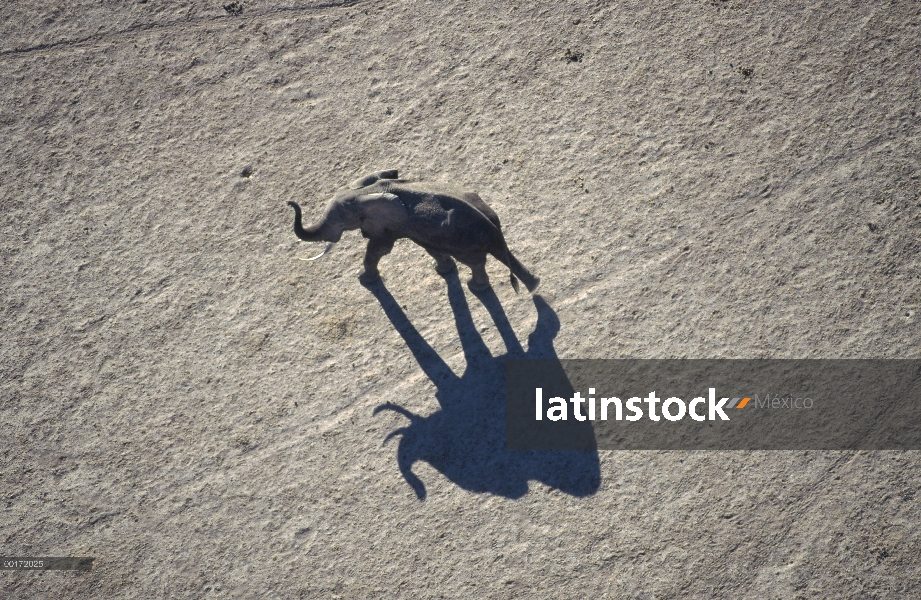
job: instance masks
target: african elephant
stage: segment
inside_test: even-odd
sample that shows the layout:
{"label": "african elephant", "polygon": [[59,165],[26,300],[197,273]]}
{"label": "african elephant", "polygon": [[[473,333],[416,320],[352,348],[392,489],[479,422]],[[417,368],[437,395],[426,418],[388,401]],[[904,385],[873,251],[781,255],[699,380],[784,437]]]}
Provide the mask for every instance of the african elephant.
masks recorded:
{"label": "african elephant", "polygon": [[295,210],[294,231],[299,239],[310,242],[325,241],[330,243],[326,249],[313,260],[326,254],[341,237],[343,231],[359,229],[368,242],[363,269],[358,277],[363,283],[371,283],[379,278],[378,261],[390,252],[396,239],[408,238],[424,248],[435,259],[434,266],[439,273],[448,273],[455,268],[454,258],[472,269],[472,277],[468,283],[473,291],[487,289],[489,281],[485,268],[488,253],[510,268],[510,283],[518,291],[517,276],[531,292],[536,289],[540,280],[529,272],[511,253],[502,234],[499,218],[476,193],[441,183],[411,182],[397,178],[397,170],[385,170],[360,178],[336,193],[327,206],[323,218],[311,227],[303,228],[301,209],[296,202],[288,202]]}

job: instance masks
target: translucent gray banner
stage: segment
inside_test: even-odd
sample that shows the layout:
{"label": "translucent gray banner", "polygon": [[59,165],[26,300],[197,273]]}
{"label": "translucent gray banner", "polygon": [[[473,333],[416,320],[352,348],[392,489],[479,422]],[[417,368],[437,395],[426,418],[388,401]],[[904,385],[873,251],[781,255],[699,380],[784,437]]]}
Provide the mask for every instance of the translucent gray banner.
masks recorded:
{"label": "translucent gray banner", "polygon": [[506,368],[506,448],[512,450],[580,450],[603,449],[649,450],[921,450],[921,360],[807,360],[630,359],[624,360],[508,360]]}
{"label": "translucent gray banner", "polygon": [[95,558],[91,557],[0,557],[0,570],[71,570],[88,571],[92,570],[92,564]]}

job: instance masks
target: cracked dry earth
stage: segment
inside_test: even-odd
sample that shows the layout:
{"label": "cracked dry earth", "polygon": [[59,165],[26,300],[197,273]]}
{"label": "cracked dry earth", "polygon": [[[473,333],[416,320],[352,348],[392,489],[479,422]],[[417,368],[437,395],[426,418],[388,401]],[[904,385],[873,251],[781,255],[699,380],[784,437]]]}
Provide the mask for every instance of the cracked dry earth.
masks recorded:
{"label": "cracked dry earth", "polygon": [[[94,556],[92,572],[0,572],[3,598],[587,598],[908,598],[921,596],[918,452],[681,452],[511,453],[503,450],[503,367],[506,355],[600,358],[638,357],[919,358],[921,6],[918,2],[769,2],[687,0],[664,2],[349,2],[213,1],[37,2],[0,6],[0,270],[2,338],[0,372],[0,553],[10,556]],[[510,247],[542,280],[539,296],[512,293],[501,265],[490,260],[495,296],[474,297],[458,279],[438,277],[422,249],[404,240],[381,262],[384,286],[365,288],[355,278],[365,246],[357,233],[346,234],[331,254],[314,263],[298,261],[319,251],[291,234],[291,199],[313,216],[336,189],[362,174],[394,167],[410,178],[458,182],[476,189],[501,217]]]}

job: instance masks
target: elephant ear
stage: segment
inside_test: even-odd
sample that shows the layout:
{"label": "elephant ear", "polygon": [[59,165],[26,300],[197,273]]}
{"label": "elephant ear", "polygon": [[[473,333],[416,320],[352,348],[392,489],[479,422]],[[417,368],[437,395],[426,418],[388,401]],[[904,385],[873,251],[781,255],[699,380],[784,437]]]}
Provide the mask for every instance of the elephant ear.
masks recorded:
{"label": "elephant ear", "polygon": [[393,233],[402,231],[405,227],[408,217],[408,211],[397,195],[389,193],[362,194],[356,198],[360,211],[361,227],[362,233],[369,237],[376,237],[384,234],[388,231]]}
{"label": "elephant ear", "polygon": [[355,180],[349,184],[348,189],[359,189],[370,185],[382,179],[398,179],[398,170],[395,169],[379,171]]}

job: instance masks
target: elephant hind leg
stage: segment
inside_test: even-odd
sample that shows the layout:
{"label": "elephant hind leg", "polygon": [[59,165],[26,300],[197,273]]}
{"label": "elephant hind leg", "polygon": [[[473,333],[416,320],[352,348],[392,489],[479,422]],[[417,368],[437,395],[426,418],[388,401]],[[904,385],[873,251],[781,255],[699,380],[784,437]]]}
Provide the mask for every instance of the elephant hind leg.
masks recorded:
{"label": "elephant hind leg", "polygon": [[489,278],[485,268],[487,256],[486,252],[472,254],[454,255],[457,260],[470,268],[472,272],[472,276],[468,283],[468,287],[473,291],[484,291],[490,287]]}
{"label": "elephant hind leg", "polygon": [[444,275],[453,272],[456,268],[455,262],[453,260],[449,255],[439,253],[426,249],[429,255],[433,257],[434,261],[433,265],[435,269],[439,274]]}
{"label": "elephant hind leg", "polygon": [[364,268],[359,274],[359,280],[364,283],[370,283],[379,279],[380,275],[378,269],[378,264],[380,259],[387,254],[391,252],[395,240],[387,238],[371,238],[368,243],[364,260]]}
{"label": "elephant hind leg", "polygon": [[473,291],[484,291],[490,288],[489,278],[485,268],[486,262],[485,259],[483,262],[469,265],[472,272],[472,276],[468,283],[468,287]]}

